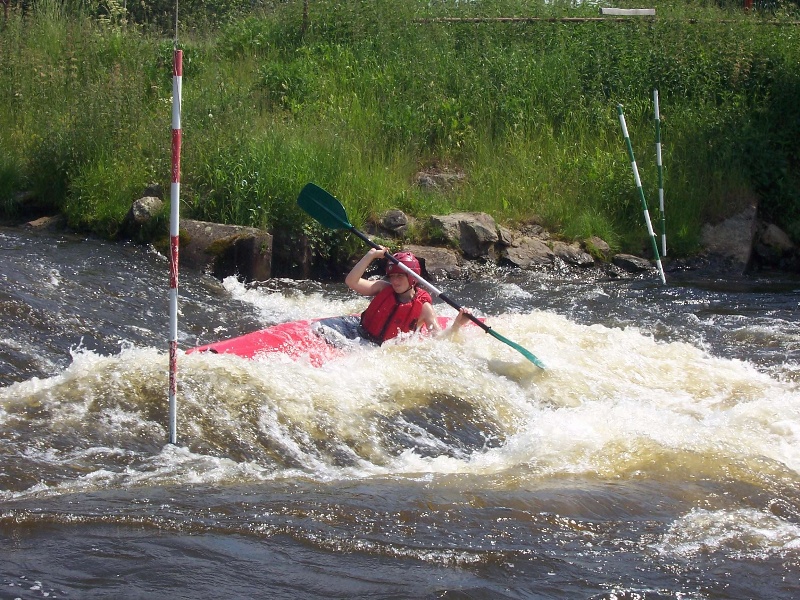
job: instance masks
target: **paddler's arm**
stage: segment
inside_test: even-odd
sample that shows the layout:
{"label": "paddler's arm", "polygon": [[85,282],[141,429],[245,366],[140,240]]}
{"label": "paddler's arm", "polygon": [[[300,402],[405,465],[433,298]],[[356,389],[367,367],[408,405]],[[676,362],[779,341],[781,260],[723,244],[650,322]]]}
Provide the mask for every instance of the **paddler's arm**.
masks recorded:
{"label": "paddler's arm", "polygon": [[431,303],[425,302],[422,307],[422,310],[420,314],[419,323],[417,329],[418,331],[424,324],[430,332],[437,333],[441,331],[441,329],[438,322],[436,313]]}
{"label": "paddler's arm", "polygon": [[448,338],[457,333],[462,325],[470,321],[470,311],[466,308],[462,307],[449,328],[441,332],[439,335],[448,337]]}
{"label": "paddler's arm", "polygon": [[420,327],[424,324],[430,331],[436,334],[449,336],[457,332],[461,326],[470,320],[469,315],[469,310],[462,307],[449,328],[442,330],[438,323],[436,313],[433,307],[430,303],[424,303],[420,317]]}
{"label": "paddler's arm", "polygon": [[377,248],[371,248],[352,269],[346,277],[345,282],[351,289],[364,296],[374,296],[389,283],[384,280],[368,280],[363,278],[364,273],[372,262],[385,257],[387,250],[383,247]]}

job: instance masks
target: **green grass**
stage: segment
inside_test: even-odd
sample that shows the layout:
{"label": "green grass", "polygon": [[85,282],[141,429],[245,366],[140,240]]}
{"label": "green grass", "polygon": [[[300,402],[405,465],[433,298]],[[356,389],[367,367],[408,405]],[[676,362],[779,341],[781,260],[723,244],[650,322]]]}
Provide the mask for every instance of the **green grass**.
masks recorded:
{"label": "green grass", "polygon": [[[419,216],[465,210],[485,211],[508,225],[536,217],[567,240],[599,235],[618,250],[648,249],[642,213],[615,109],[622,103],[652,218],[659,220],[651,92],[658,87],[661,102],[668,240],[672,256],[696,252],[702,224],[732,214],[754,198],[760,199],[760,214],[800,237],[800,32],[797,3],[780,2],[753,14],[704,2],[659,2],[658,18],[611,22],[419,22],[437,17],[514,16],[597,16],[597,6],[519,0],[468,2],[317,0],[310,2],[310,26],[302,32],[302,1],[285,2],[254,10],[236,2],[190,3],[179,43],[184,51],[182,189],[182,215],[312,236],[322,254],[333,255],[342,236],[323,234],[295,205],[296,194],[310,180],[339,197],[356,227],[391,207]],[[40,203],[67,215],[72,226],[113,237],[132,200],[152,181],[169,189],[172,50],[166,7],[152,2],[125,14],[117,3],[98,13],[78,2],[72,5],[42,1],[24,16],[15,10],[0,29],[0,212],[9,218],[17,211],[13,199],[21,191],[33,192]],[[431,193],[414,185],[414,174],[435,164],[463,172],[466,178],[451,190]],[[208,26],[215,13],[221,26]]]}

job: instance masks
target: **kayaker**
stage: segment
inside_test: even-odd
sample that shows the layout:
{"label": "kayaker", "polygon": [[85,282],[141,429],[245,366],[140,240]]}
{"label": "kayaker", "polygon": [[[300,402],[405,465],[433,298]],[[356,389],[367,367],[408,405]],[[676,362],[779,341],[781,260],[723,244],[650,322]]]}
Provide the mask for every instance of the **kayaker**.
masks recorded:
{"label": "kayaker", "polygon": [[[420,330],[423,326],[433,333],[440,330],[430,293],[418,286],[418,281],[394,262],[389,262],[386,269],[386,278],[369,280],[362,276],[374,261],[384,258],[389,251],[384,247],[370,249],[352,269],[344,280],[349,287],[358,293],[373,298],[368,307],[361,315],[358,332],[364,338],[376,343],[380,344],[403,333]],[[416,274],[421,276],[421,265],[412,252],[398,252],[392,256]],[[450,331],[455,331],[469,319],[467,309],[462,309],[453,321]]]}

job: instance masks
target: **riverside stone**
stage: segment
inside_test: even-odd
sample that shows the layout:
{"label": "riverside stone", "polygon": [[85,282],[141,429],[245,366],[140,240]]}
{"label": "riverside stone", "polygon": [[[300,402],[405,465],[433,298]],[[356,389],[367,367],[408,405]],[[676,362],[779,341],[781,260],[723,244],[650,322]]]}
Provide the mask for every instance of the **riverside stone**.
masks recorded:
{"label": "riverside stone", "polygon": [[432,228],[441,230],[446,240],[451,243],[456,244],[467,257],[472,258],[488,257],[494,250],[494,245],[499,239],[497,224],[491,216],[482,212],[466,212],[447,215],[434,215],[430,217],[430,223]]}
{"label": "riverside stone", "polygon": [[613,264],[630,273],[636,273],[651,270],[653,267],[652,263],[648,260],[644,258],[628,254],[616,254],[612,260]]}
{"label": "riverside stone", "polygon": [[[425,246],[407,245],[404,250],[411,252],[419,259],[423,270],[423,278],[434,281],[445,279],[458,279],[463,275],[462,262],[457,252],[446,248]],[[429,277],[426,277],[426,272]]]}
{"label": "riverside stone", "polygon": [[576,243],[570,244],[564,242],[556,241],[553,244],[553,251],[554,255],[562,260],[566,263],[581,267],[588,266],[592,266],[595,262],[593,257],[585,251]]}
{"label": "riverside stone", "polygon": [[757,207],[753,204],[738,214],[715,225],[709,224],[704,225],[701,232],[701,242],[708,253],[718,255],[730,261],[738,275],[744,274],[750,262],[754,237],[757,226]]}
{"label": "riverside stone", "polygon": [[207,271],[219,279],[235,274],[247,281],[261,281],[271,278],[272,236],[265,231],[257,228],[220,224],[184,219],[181,223],[180,248],[180,262],[190,267]]}
{"label": "riverside stone", "polygon": [[552,250],[545,242],[538,238],[527,236],[522,236],[515,239],[514,245],[504,248],[499,255],[502,263],[522,268],[528,268],[538,266],[548,266],[553,264],[555,256]]}

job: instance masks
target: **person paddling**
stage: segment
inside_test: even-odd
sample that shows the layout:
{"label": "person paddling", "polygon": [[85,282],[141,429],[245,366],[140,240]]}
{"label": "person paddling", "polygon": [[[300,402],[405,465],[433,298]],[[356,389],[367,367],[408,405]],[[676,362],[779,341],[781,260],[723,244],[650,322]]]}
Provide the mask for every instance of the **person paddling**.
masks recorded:
{"label": "person paddling", "polygon": [[[396,263],[388,262],[385,279],[369,280],[363,278],[364,273],[373,262],[384,257],[389,251],[384,247],[370,249],[352,269],[344,281],[351,289],[362,295],[372,297],[370,304],[361,316],[358,332],[362,337],[375,343],[380,344],[403,333],[420,330],[424,327],[433,332],[441,332],[430,294],[418,286],[417,279],[409,275]],[[412,252],[398,252],[393,255],[397,261],[421,277],[421,265]],[[469,320],[468,311],[462,308],[449,330],[454,332]]]}

